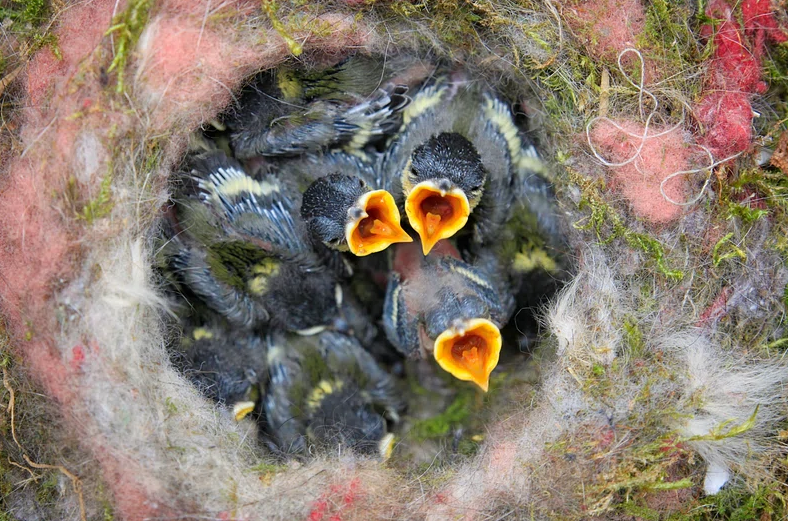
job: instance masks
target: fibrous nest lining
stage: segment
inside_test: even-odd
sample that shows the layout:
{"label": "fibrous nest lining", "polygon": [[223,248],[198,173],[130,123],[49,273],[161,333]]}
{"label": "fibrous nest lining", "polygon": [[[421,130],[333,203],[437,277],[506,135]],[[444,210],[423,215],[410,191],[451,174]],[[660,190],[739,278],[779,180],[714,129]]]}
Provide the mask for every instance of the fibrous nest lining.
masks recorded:
{"label": "fibrous nest lining", "polygon": [[[205,516],[232,518],[404,518],[632,515],[648,518],[660,512],[750,517],[779,514],[781,402],[785,257],[784,155],[785,27],[776,2],[744,1],[740,7],[711,1],[704,14],[663,2],[468,3],[283,5],[131,2],[123,8],[101,1],[62,10],[52,26],[56,42],[37,52],[7,91],[22,109],[7,118],[3,136],[8,141],[2,197],[3,305],[10,347],[3,366],[23,367],[50,400],[81,457],[59,450],[51,437],[38,446],[34,417],[20,377],[6,379],[15,392],[15,416],[3,415],[3,435],[15,425],[19,446],[6,435],[2,455],[38,474],[57,483],[63,517],[80,517],[78,495],[85,499],[86,517],[113,511],[122,518]],[[160,295],[151,283],[149,230],[166,198],[166,178],[183,153],[188,134],[227,105],[245,77],[295,54],[307,61],[339,56],[350,48],[386,54],[386,48],[461,61],[473,74],[530,100],[532,128],[546,158],[554,158],[552,173],[572,236],[579,273],[569,287],[545,312],[544,336],[556,355],[540,357],[540,384],[511,397],[498,409],[475,456],[419,469],[388,468],[347,455],[286,466],[267,462],[244,431],[202,398],[169,364],[164,350]],[[4,509],[22,519],[27,471],[12,466]],[[60,469],[36,469],[30,462],[58,465],[87,482],[78,494]],[[102,484],[92,482],[98,472],[78,466],[85,459],[97,462]],[[732,488],[704,498],[726,480]],[[461,424],[449,407],[443,420]]]}

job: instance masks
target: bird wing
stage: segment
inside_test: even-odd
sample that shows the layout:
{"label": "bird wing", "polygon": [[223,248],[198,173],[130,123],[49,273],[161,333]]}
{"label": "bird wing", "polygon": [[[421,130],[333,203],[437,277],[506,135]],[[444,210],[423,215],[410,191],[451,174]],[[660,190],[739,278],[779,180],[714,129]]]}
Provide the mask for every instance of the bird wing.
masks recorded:
{"label": "bird wing", "polygon": [[392,193],[400,193],[400,180],[409,163],[413,150],[437,133],[451,130],[455,114],[443,109],[454,94],[457,89],[443,77],[437,79],[434,83],[422,88],[402,112],[402,123],[398,132],[391,138],[386,151],[378,160],[376,185]]}
{"label": "bird wing", "polygon": [[340,173],[362,179],[365,183],[373,189],[377,189],[374,157],[364,152],[360,151],[351,154],[343,151],[335,150],[323,153],[307,153],[298,158],[291,159],[277,163],[276,168],[282,178],[288,182],[295,183],[302,192],[306,190],[311,183],[320,178],[336,173]]}
{"label": "bird wing", "polygon": [[199,158],[192,172],[198,179],[202,200],[222,216],[232,230],[261,249],[286,258],[305,258],[309,256],[310,246],[303,231],[299,227],[293,217],[297,207],[296,194],[282,179],[274,175],[267,175],[259,179],[249,176],[237,161],[220,152],[203,156]]}
{"label": "bird wing", "polygon": [[474,265],[470,265],[459,259],[447,256],[440,259],[439,264],[443,270],[457,277],[464,288],[466,293],[480,299],[486,306],[490,314],[491,319],[501,326],[506,323],[514,310],[514,299],[503,275],[504,271],[491,251],[478,256]]}
{"label": "bird wing", "polygon": [[328,331],[321,334],[320,345],[332,373],[345,374],[354,379],[361,388],[368,392],[374,404],[383,405],[392,417],[396,418],[399,412],[404,408],[404,404],[396,392],[396,388],[393,378],[379,366],[372,356],[363,348],[355,338],[335,332]]}
{"label": "bird wing", "polygon": [[511,190],[513,174],[511,148],[509,144],[509,122],[513,124],[512,115],[508,105],[491,93],[472,90],[466,90],[462,96],[458,96],[458,104],[475,107],[474,117],[467,121],[467,136],[474,143],[488,174],[481,200],[475,211],[473,237],[477,244],[496,242],[501,228],[506,222],[512,204],[515,198]]}
{"label": "bird wing", "polygon": [[417,314],[407,306],[400,275],[392,271],[389,276],[384,303],[383,316],[383,323],[385,332],[388,339],[404,356],[413,356],[419,351],[420,343],[418,328],[419,328],[419,320]]}
{"label": "bird wing", "polygon": [[286,334],[271,331],[266,338],[268,370],[269,374],[268,385],[264,403],[267,423],[277,439],[282,450],[289,453],[303,452],[306,447],[305,433],[306,427],[306,412],[303,405],[305,391],[312,383],[305,381],[306,376],[301,365],[301,352],[289,343]]}
{"label": "bird wing", "polygon": [[182,282],[209,307],[237,326],[249,328],[256,324],[268,322],[269,317],[267,311],[261,304],[237,284],[233,284],[227,268],[209,251],[194,244],[187,244],[186,240],[177,236],[170,239],[173,245],[168,261],[169,267]]}
{"label": "bird wing", "polygon": [[235,155],[243,160],[256,156],[294,156],[327,148],[341,146],[349,150],[357,151],[373,140],[394,132],[400,124],[403,111],[410,101],[407,95],[407,86],[389,82],[394,72],[388,60],[357,53],[330,67],[318,70],[310,70],[300,67],[281,67],[275,71],[263,71],[243,91],[237,109],[227,115],[227,124],[232,130],[231,139]]}

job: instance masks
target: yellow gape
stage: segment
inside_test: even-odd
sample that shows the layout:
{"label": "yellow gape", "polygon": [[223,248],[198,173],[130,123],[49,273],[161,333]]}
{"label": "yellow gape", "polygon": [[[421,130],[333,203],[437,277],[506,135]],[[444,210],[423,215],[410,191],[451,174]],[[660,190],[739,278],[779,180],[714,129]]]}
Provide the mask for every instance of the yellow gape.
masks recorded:
{"label": "yellow gape", "polygon": [[400,224],[400,214],[392,195],[384,190],[375,190],[362,195],[355,206],[363,209],[361,217],[347,224],[345,234],[350,252],[357,256],[364,256],[384,250],[393,243],[409,242],[413,240],[402,228]]}
{"label": "yellow gape", "polygon": [[408,195],[406,201],[405,208],[410,224],[421,238],[423,252],[426,256],[438,241],[451,237],[466,225],[471,210],[467,196],[458,187],[449,191],[441,190],[431,181],[426,181],[415,185]]}
{"label": "yellow gape", "polygon": [[440,366],[455,377],[461,380],[474,382],[486,393],[489,385],[489,376],[498,363],[502,342],[500,330],[490,320],[476,318],[465,321],[460,328],[453,327],[446,330],[437,337],[434,348],[434,357]]}

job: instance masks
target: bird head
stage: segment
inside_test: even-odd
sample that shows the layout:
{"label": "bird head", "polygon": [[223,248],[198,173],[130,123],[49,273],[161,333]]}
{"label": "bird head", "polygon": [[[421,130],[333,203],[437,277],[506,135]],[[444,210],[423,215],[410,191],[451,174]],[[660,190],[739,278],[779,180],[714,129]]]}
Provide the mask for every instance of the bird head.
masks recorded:
{"label": "bird head", "polygon": [[375,454],[383,459],[387,459],[393,447],[393,436],[387,433],[386,420],[376,412],[364,397],[365,393],[353,385],[353,382],[346,380],[323,380],[316,386],[307,403],[310,409],[310,421],[307,432],[312,441],[324,446],[340,446],[351,449],[362,454]]}
{"label": "bird head", "polygon": [[403,184],[406,195],[405,210],[411,225],[421,238],[424,256],[426,255],[439,240],[451,237],[464,227],[472,210],[479,201],[486,177],[486,173],[478,153],[471,142],[457,133],[444,133],[434,136],[413,151]]}
{"label": "bird head", "polygon": [[336,249],[349,249],[354,255],[364,256],[384,250],[393,243],[411,242],[412,238],[401,227],[399,210],[391,194],[384,190],[368,190],[366,183],[357,177],[335,173],[318,178],[305,191],[302,199],[301,214],[311,232],[325,244]]}

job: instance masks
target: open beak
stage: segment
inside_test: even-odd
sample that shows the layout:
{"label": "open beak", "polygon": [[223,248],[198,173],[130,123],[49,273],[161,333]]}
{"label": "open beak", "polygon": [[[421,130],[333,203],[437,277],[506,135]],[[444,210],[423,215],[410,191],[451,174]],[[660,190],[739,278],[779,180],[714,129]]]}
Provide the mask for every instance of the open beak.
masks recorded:
{"label": "open beak", "polygon": [[360,217],[349,222],[346,226],[345,233],[349,249],[354,255],[363,256],[382,251],[394,243],[414,241],[402,228],[400,224],[400,214],[393,197],[390,193],[384,190],[375,190],[364,194],[357,201],[353,209],[361,209]]}
{"label": "open beak", "polygon": [[448,191],[440,189],[433,181],[424,181],[414,186],[406,198],[405,209],[411,225],[421,238],[423,252],[426,256],[438,241],[451,237],[466,225],[470,211],[470,206],[467,196],[458,188],[454,188]]}
{"label": "open beak", "polygon": [[461,380],[475,382],[484,392],[488,390],[490,373],[497,366],[502,343],[500,330],[489,320],[476,318],[464,321],[460,328],[452,327],[441,333],[435,341],[434,356],[440,366],[455,377]]}

